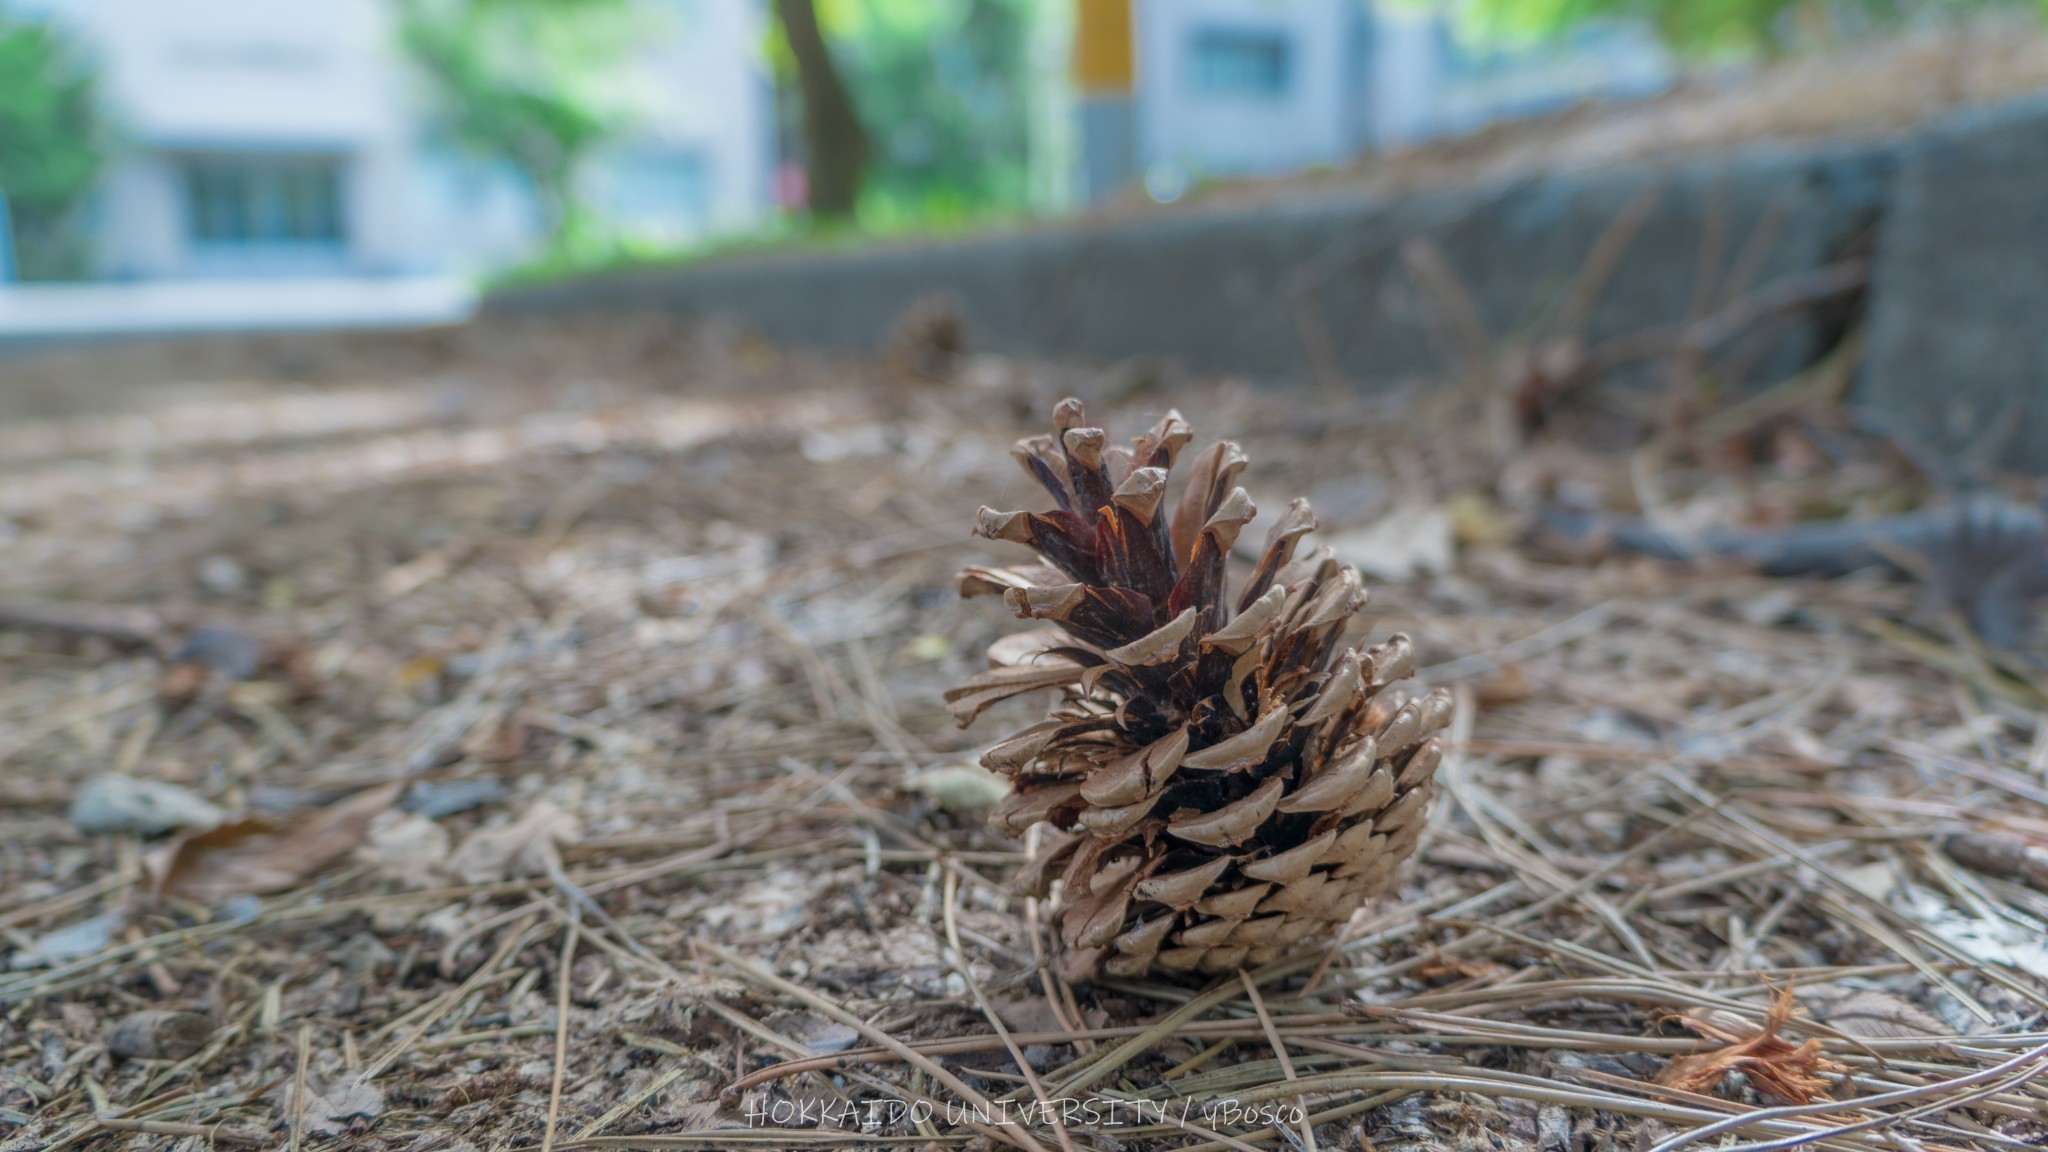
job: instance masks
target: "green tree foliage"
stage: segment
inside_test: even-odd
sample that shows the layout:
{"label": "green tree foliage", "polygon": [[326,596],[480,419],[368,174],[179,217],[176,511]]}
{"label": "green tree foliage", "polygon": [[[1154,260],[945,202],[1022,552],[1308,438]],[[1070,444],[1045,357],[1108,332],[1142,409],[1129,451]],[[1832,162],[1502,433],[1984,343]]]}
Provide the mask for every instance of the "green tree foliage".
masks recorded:
{"label": "green tree foliage", "polygon": [[0,11],[0,192],[6,195],[12,220],[18,270],[23,279],[60,278],[84,274],[86,261],[83,243],[73,223],[100,170],[104,155],[94,73],[85,59],[56,30],[41,22],[13,18]]}
{"label": "green tree foliage", "polygon": [[[1024,206],[1028,196],[1029,36],[1037,0],[815,0],[819,21],[850,89],[868,140],[867,162],[859,218],[869,227],[894,228],[910,224],[943,225]],[[793,63],[781,36],[770,43],[780,75],[794,76]]]}
{"label": "green tree foliage", "polygon": [[511,164],[528,179],[538,200],[550,236],[557,240],[580,221],[575,179],[583,161],[622,126],[623,104],[609,84],[630,41],[631,24],[625,0],[401,0],[401,39],[408,54],[428,80],[438,123],[451,139],[473,155]]}
{"label": "green tree foliage", "polygon": [[2045,0],[1476,0],[1461,6],[1484,34],[1546,37],[1590,19],[1617,17],[1646,19],[1672,49],[1689,54],[1704,55],[1783,52],[1801,40],[1824,38],[1836,32],[1887,28],[1926,19],[1939,19],[1991,8],[2040,10]]}

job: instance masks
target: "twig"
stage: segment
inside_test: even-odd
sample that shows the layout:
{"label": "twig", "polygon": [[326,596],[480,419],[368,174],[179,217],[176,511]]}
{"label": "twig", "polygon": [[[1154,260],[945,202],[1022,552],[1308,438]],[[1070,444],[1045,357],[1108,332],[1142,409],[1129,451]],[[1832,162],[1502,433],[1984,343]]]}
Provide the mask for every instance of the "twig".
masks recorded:
{"label": "twig", "polygon": [[289,1117],[290,1130],[288,1147],[291,1152],[298,1152],[301,1145],[307,1099],[307,1073],[310,1053],[311,1024],[302,1024],[298,1034],[295,1067]]}
{"label": "twig", "polygon": [[206,1125],[147,1120],[100,1118],[93,1122],[97,1127],[111,1131],[180,1137],[255,1147],[263,1147],[270,1144],[270,1137],[220,1125]]}
{"label": "twig", "polygon": [[572,905],[571,920],[565,931],[559,962],[554,1056],[550,1094],[541,1152],[552,1152],[556,1133],[567,1059],[570,997],[572,982],[572,967],[580,934],[580,920],[575,918],[576,906]]}
{"label": "twig", "polygon": [[1007,1050],[1032,1091],[1042,1111],[1053,1127],[1055,1136],[1064,1152],[1076,1152],[1059,1111],[1054,1106],[1022,1049],[1015,1043],[1000,1016],[991,1005],[971,970],[960,942],[957,920],[958,878],[954,871],[948,870],[944,878],[943,918],[952,961],[974,1000]]}
{"label": "twig", "polygon": [[[1285,1045],[1276,1031],[1263,999],[1248,973],[1241,969],[1237,974],[1277,1060],[1286,1081],[1293,1082],[1298,1079]],[[1300,1125],[1306,1152],[1318,1152],[1313,1129],[1306,1120],[1307,1108],[1302,1102],[1303,1119]],[[1303,1098],[1297,1097],[1297,1103]]]}

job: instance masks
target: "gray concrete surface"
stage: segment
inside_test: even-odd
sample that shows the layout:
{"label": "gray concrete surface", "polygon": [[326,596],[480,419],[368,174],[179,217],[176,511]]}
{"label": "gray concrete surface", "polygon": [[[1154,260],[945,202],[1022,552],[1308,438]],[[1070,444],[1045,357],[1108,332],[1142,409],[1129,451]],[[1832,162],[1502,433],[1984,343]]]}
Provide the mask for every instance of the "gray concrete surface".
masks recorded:
{"label": "gray concrete surface", "polygon": [[[510,291],[491,298],[486,307],[506,312],[645,307],[736,319],[768,338],[805,345],[869,348],[883,340],[893,319],[918,298],[940,292],[958,301],[977,349],[1086,358],[1173,357],[1198,370],[1233,372],[1279,382],[1340,379],[1366,388],[1446,368],[1443,310],[1419,292],[1400,255],[1403,244],[1421,237],[1436,245],[1471,295],[1485,327],[1497,337],[1541,326],[1543,310],[1565,296],[1598,237],[1639,191],[1655,189],[1655,204],[1590,318],[1595,340],[1684,320],[1703,256],[1718,249],[1716,289],[1726,297],[1732,269],[1752,286],[1813,269],[1839,256],[1882,194],[1887,155],[1878,150],[1758,154],[1678,167],[1425,193],[1384,202],[1331,200],[1236,210],[1171,212],[1130,220],[1006,234],[953,243],[889,246],[846,253],[789,255],[601,277]],[[1811,344],[1797,325],[1774,332],[1757,363],[1781,370]]]}
{"label": "gray concrete surface", "polygon": [[2002,466],[2048,472],[2048,97],[1958,117],[1921,133],[1904,151],[1876,262],[1864,399],[1879,416],[1969,469]]}
{"label": "gray concrete surface", "polygon": [[[1131,220],[938,244],[719,264],[566,283],[504,294],[488,305],[505,311],[644,306],[734,317],[774,339],[809,345],[873,347],[912,300],[939,291],[959,300],[974,344],[993,351],[1098,358],[1174,356],[1196,370],[1230,371],[1273,382],[1328,380],[1368,389],[1447,367],[1440,311],[1420,296],[1399,255],[1404,242],[1428,238],[1465,284],[1492,335],[1527,330],[1562,300],[1601,232],[1644,187],[1661,195],[1590,319],[1593,339],[1630,335],[1682,320],[1698,299],[1711,304],[1874,252],[1869,291],[1799,312],[1743,351],[1753,381],[1780,379],[1853,324],[1866,324],[1869,351],[1856,399],[1882,425],[1962,464],[2021,468],[2048,475],[2048,97],[1955,116],[1895,142],[1757,151],[1681,165],[1424,193],[1382,202],[1340,200],[1234,210],[1170,212]],[[1716,254],[1710,277],[1699,270],[1706,253]]]}

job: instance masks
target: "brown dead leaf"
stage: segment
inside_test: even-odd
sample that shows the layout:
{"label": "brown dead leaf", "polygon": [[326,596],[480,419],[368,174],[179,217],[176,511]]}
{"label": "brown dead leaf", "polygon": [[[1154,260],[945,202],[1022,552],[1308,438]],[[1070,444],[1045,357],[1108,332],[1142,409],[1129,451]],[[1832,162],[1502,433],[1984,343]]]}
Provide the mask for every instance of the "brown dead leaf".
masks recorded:
{"label": "brown dead leaf", "polygon": [[1526,675],[1518,665],[1506,664],[1478,679],[1473,685],[1477,701],[1482,708],[1491,708],[1527,700],[1533,695],[1533,689]]}
{"label": "brown dead leaf", "polygon": [[433,821],[415,813],[387,811],[377,816],[355,854],[358,861],[369,865],[385,878],[409,889],[424,889],[441,882],[441,872],[451,853],[451,841],[446,831]]}
{"label": "brown dead leaf", "polygon": [[1697,1093],[1711,1093],[1719,1088],[1728,1072],[1741,1072],[1760,1093],[1787,1103],[1802,1104],[1831,1099],[1827,1092],[1828,1076],[1846,1073],[1847,1067],[1821,1055],[1818,1038],[1796,1045],[1779,1035],[1791,1020],[1797,1003],[1788,987],[1775,994],[1761,1029],[1748,1021],[1719,1011],[1689,1011],[1676,1018],[1699,1035],[1726,1045],[1716,1051],[1674,1058],[1658,1076],[1655,1083]]}
{"label": "brown dead leaf", "polygon": [[1041,994],[1030,992],[998,993],[990,995],[991,1005],[1009,1029],[1029,1033],[1045,1033],[1066,1031],[1064,1026],[1046,998]]}
{"label": "brown dead leaf", "polygon": [[397,781],[359,792],[324,808],[301,813],[284,820],[250,816],[174,839],[150,860],[153,892],[214,903],[239,894],[265,894],[288,890],[354,850],[363,841],[374,818],[397,801],[405,785]]}

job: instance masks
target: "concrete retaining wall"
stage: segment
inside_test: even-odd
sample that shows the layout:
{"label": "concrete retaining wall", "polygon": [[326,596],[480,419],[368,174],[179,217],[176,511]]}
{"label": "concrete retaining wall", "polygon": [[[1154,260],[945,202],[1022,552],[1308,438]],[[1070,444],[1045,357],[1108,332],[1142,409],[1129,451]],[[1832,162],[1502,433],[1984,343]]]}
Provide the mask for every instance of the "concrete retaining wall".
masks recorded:
{"label": "concrete retaining wall", "polygon": [[1878,254],[1870,318],[1871,343],[1863,395],[1869,406],[1960,462],[1965,469],[2002,466],[2048,473],[2048,98],[1959,117],[1923,132],[1905,147]]}
{"label": "concrete retaining wall", "polygon": [[[1682,322],[1698,298],[1717,304],[1765,284],[1788,284],[1843,261],[1878,253],[1869,295],[1873,365],[1862,395],[1901,431],[1922,430],[1938,449],[1974,446],[1996,463],[2048,472],[2048,102],[1962,117],[1904,140],[1868,145],[1766,150],[1675,165],[1426,193],[1383,201],[1322,200],[1248,209],[1170,212],[1133,220],[832,254],[789,255],[599,277],[501,293],[487,305],[500,313],[649,307],[735,318],[768,338],[809,346],[873,348],[912,301],[941,292],[958,301],[977,349],[1105,360],[1150,355],[1281,383],[1336,380],[1367,389],[1447,368],[1440,309],[1421,297],[1400,256],[1403,244],[1426,238],[1462,281],[1484,326],[1495,336],[1531,329],[1560,307],[1598,238],[1637,196],[1655,195],[1642,226],[1588,317],[1593,341]],[[1755,380],[1779,380],[1855,317],[1837,302],[1757,331],[1739,357]],[[2017,428],[1984,449],[1988,428]]]}

